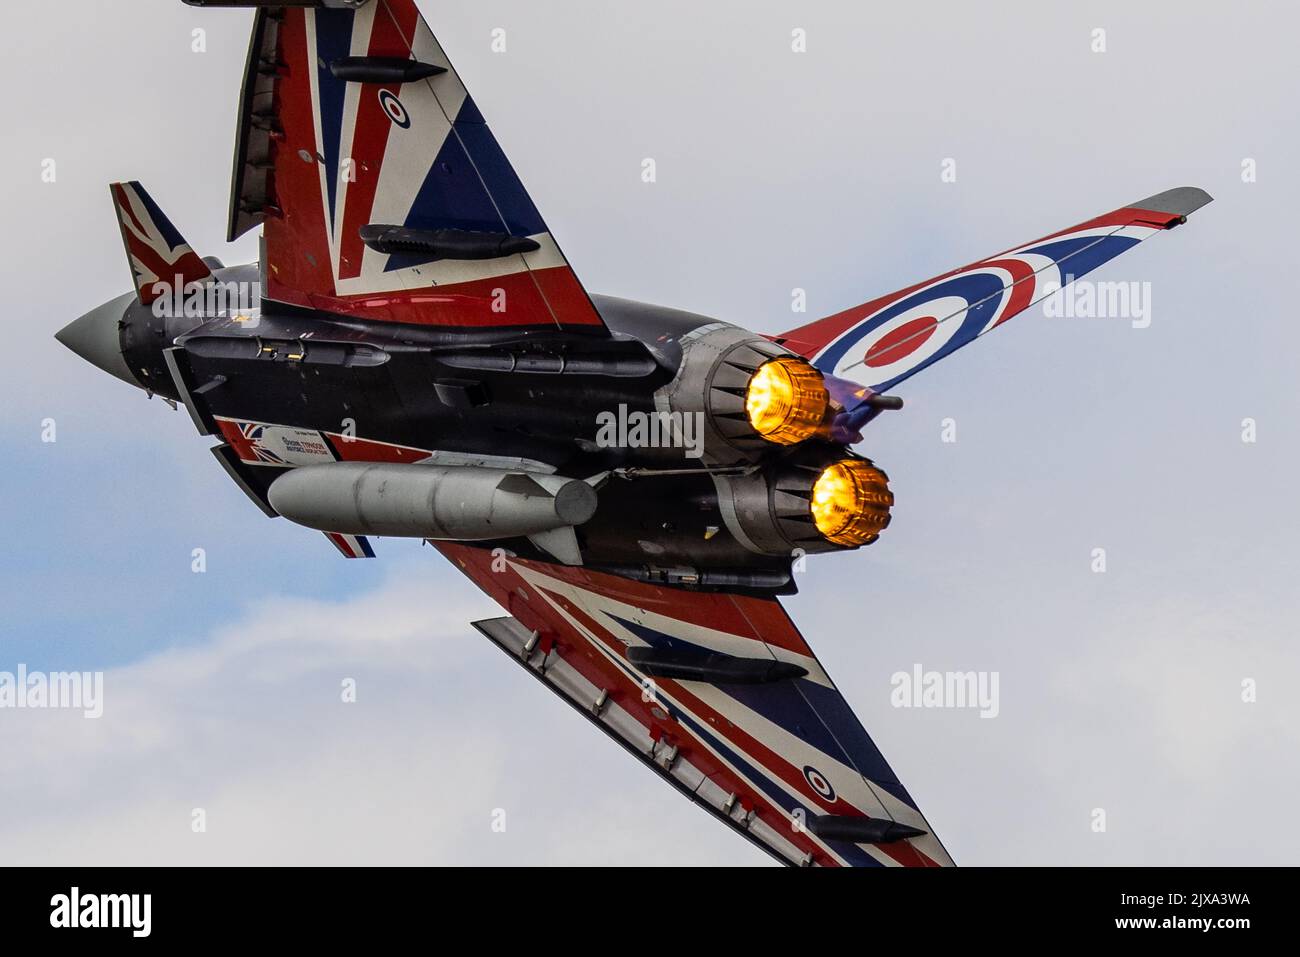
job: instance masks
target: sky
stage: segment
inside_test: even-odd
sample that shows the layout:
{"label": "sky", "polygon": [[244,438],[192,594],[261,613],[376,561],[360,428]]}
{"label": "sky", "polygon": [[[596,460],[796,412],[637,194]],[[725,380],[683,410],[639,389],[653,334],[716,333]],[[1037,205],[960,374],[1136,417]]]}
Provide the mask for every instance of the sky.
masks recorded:
{"label": "sky", "polygon": [[[873,422],[859,450],[888,471],[897,500],[891,528],[869,549],[811,559],[787,607],[958,864],[1289,864],[1300,847],[1300,722],[1296,547],[1300,337],[1283,280],[1294,270],[1300,131],[1292,120],[1300,70],[1290,48],[1300,17],[1292,3],[862,4],[843,2],[422,0],[420,5],[586,286],[777,333],[1174,186],[1203,186],[1216,202],[1093,274],[1098,279],[1150,284],[1151,322],[1028,314],[899,387],[908,405]],[[8,864],[770,864],[639,766],[468,627],[497,608],[428,547],[384,539],[375,561],[343,561],[319,534],[263,517],[215,464],[188,418],[75,358],[52,334],[130,282],[105,185],[139,178],[200,254],[251,262],[257,239],[223,243],[236,104],[251,14],[158,0],[20,5],[0,44],[7,148],[0,153],[0,285],[8,294],[0,410],[0,506],[10,545],[0,556],[0,669],[104,671],[104,715],[0,708],[0,839]],[[913,669],[997,672],[1000,711],[894,708],[890,677]],[[793,289],[807,290],[808,314],[791,314]],[[656,160],[657,182],[641,181],[643,159]],[[806,30],[807,52],[790,49],[793,30]]]}

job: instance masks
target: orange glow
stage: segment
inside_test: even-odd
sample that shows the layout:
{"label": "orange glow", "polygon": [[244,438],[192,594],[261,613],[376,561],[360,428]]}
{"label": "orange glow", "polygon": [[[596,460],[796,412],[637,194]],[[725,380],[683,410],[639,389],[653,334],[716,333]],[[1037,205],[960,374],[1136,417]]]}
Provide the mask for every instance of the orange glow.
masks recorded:
{"label": "orange glow", "polygon": [[818,433],[829,407],[829,396],[820,373],[803,359],[784,357],[765,362],[752,376],[746,390],[745,402],[747,417],[752,427],[764,438],[777,444],[794,445]]}
{"label": "orange glow", "polygon": [[816,527],[826,539],[836,544],[854,547],[873,543],[889,522],[890,512],[894,499],[888,488],[886,475],[866,461],[847,458],[824,469],[813,487],[810,508]]}

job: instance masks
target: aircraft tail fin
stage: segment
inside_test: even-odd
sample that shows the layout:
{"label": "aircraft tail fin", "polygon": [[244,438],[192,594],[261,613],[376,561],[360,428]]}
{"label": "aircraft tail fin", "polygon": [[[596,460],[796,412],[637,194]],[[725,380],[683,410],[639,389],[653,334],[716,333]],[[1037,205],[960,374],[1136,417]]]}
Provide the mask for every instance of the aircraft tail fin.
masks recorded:
{"label": "aircraft tail fin", "polygon": [[182,292],[188,284],[207,281],[213,276],[210,268],[193,250],[138,181],[114,183],[110,187],[125,249],[132,271],[134,285],[141,303],[149,305],[175,287]]}

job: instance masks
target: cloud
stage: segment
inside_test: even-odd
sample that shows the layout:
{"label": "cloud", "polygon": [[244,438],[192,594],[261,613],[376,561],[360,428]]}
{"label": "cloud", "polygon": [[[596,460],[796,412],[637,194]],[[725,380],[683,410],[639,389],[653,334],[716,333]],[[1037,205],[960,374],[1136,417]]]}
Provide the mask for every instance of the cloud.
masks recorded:
{"label": "cloud", "polygon": [[[1297,848],[1290,803],[1300,784],[1300,704],[1290,688],[1300,667],[1292,610],[1271,600],[1252,567],[1206,566],[1204,583],[1193,573],[1180,589],[1146,587],[1147,576],[1114,571],[1105,583],[1088,571],[1086,549],[1070,576],[1044,572],[1013,546],[988,543],[990,578],[963,583],[956,577],[898,575],[885,558],[842,558],[809,574],[790,610],[846,697],[960,865],[1286,865]],[[890,675],[919,662],[927,669],[999,672],[1000,709],[997,719],[982,720],[974,709],[895,709],[890,702]],[[846,626],[846,595],[862,605],[862,624]],[[1106,831],[1093,832],[1091,813],[1098,807],[1106,812]],[[1243,701],[1243,680],[1257,683],[1257,701]]]}
{"label": "cloud", "polygon": [[[384,587],[342,602],[284,599],[258,602],[199,643],[106,672],[104,717],[94,721],[61,711],[0,711],[0,745],[8,769],[0,786],[0,838],[8,863],[73,865],[222,864],[731,864],[766,860],[635,764],[467,626],[470,620],[500,614],[488,599],[469,590],[441,595],[415,574],[425,564],[403,567]],[[342,703],[341,682],[356,680],[357,702]],[[206,812],[206,833],[190,829],[195,807]],[[505,833],[491,829],[497,809],[505,812]]]}
{"label": "cloud", "polygon": [[[428,562],[396,562],[383,586],[342,601],[285,597],[253,603],[201,639],[106,672],[104,717],[88,721],[75,711],[0,711],[0,745],[9,771],[0,782],[0,842],[10,863],[67,865],[226,864],[370,864],[735,865],[768,860],[637,765],[469,627],[469,621],[501,612],[466,581],[433,586]],[[993,722],[965,712],[903,712],[887,706],[889,656],[875,669],[877,652],[830,626],[834,617],[812,609],[836,589],[831,579],[808,584],[795,610],[847,694],[960,863],[1285,863],[1287,801],[1295,786],[1296,712],[1277,676],[1296,673],[1297,654],[1275,643],[1279,621],[1187,603],[1116,606],[1089,642],[1063,629],[1050,653],[1004,660],[1002,714]],[[1260,702],[1241,702],[1240,680],[1259,678]],[[1108,812],[1108,832],[1093,834],[1089,815],[1096,806]],[[968,662],[931,648],[927,665]],[[195,807],[206,812],[207,833],[190,830]],[[356,703],[340,700],[345,678],[356,681]],[[1253,827],[1206,828],[1205,821],[1238,821]],[[491,829],[499,810],[506,816],[504,834]]]}

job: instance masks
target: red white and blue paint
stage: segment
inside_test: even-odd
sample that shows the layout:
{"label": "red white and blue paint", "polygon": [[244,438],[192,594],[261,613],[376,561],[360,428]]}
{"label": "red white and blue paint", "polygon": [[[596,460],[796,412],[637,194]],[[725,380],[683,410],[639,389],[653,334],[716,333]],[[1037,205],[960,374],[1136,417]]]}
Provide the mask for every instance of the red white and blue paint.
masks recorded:
{"label": "red white and blue paint", "polygon": [[183,293],[186,285],[207,280],[212,276],[211,270],[194,251],[157,205],[139,182],[113,183],[110,188],[126,252],[132,269],[134,284],[141,303],[151,305],[164,295],[163,286],[169,291],[179,285],[178,293]]}
{"label": "red white and blue paint", "polygon": [[386,463],[416,463],[434,455],[431,451],[335,433],[269,423],[246,421],[217,416],[215,420],[219,433],[244,464],[289,468],[343,461]]}
{"label": "red white and blue paint", "polygon": [[367,537],[333,532],[328,532],[324,535],[338,550],[347,559],[375,558],[375,553]]}
{"label": "red white and blue paint", "polygon": [[777,340],[809,358],[823,373],[881,393],[978,338],[1062,287],[1083,276],[1156,233],[1179,223],[1181,216],[1135,208],[1123,208],[944,275],[785,333]]}
{"label": "red white and blue paint", "polygon": [[[380,0],[356,10],[287,8],[278,29],[282,76],[277,86],[277,114],[282,127],[275,155],[275,179],[279,211],[265,223],[268,269],[266,295],[271,299],[363,318],[455,327],[524,326],[603,331],[603,324],[520,180],[412,0]],[[377,223],[424,230],[451,229],[529,237],[541,246],[536,251],[479,262],[381,253],[361,242],[360,228]],[[357,56],[412,58],[447,70],[431,78],[402,83],[347,82],[334,76],[328,65],[339,58]]]}
{"label": "red white and blue paint", "polygon": [[[684,593],[584,569],[511,558],[502,565],[490,551],[439,541],[434,545],[527,628],[535,630],[548,661],[560,661],[579,672],[645,728],[647,740],[673,747],[705,777],[816,865],[935,866],[953,863],[940,841],[777,600],[724,593]],[[806,677],[762,685],[715,684],[645,677],[628,658],[627,649],[638,645],[682,651],[701,650],[749,658],[766,656],[803,667]],[[802,826],[812,815],[863,816],[896,821],[928,832],[909,841],[874,845],[819,838]]]}

